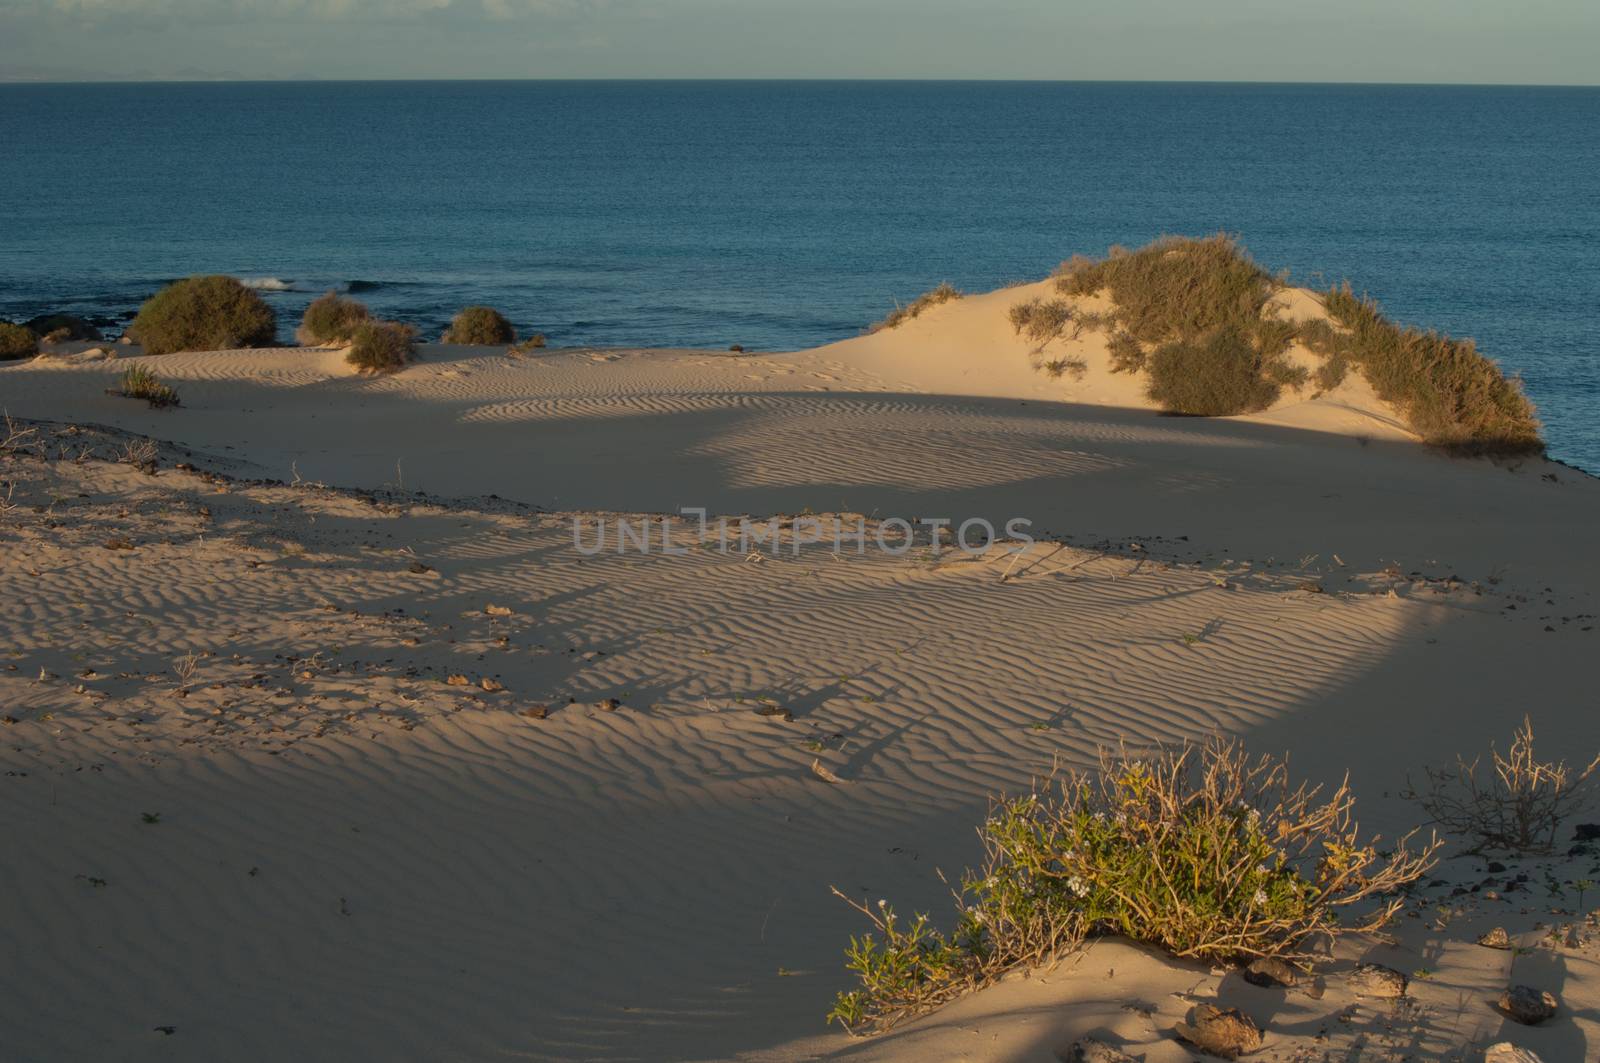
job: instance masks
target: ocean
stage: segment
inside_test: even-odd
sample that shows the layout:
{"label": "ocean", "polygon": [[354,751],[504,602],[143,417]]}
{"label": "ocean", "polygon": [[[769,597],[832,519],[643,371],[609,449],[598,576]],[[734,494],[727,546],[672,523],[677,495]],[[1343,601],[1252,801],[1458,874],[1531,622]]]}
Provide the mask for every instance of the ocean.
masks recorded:
{"label": "ocean", "polygon": [[353,292],[379,312],[436,332],[462,304],[487,302],[554,344],[799,348],[846,337],[941,280],[972,291],[1042,276],[1068,255],[1141,244],[1163,233],[1235,232],[1263,265],[1314,285],[1348,278],[1400,321],[1476,338],[1482,350],[1522,376],[1541,412],[1554,456],[1600,473],[1600,89],[1249,84],[968,82],[509,82],[480,81],[2,85],[0,100],[0,317],[18,319],[49,311],[122,318],[168,279],[206,271],[246,277],[279,309],[285,337],[308,300],[328,288]]}

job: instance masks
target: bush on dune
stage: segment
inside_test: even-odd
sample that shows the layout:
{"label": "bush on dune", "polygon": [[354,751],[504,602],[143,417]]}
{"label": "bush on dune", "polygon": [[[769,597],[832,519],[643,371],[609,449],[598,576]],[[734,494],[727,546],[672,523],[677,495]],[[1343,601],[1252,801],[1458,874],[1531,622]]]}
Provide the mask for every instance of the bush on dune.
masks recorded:
{"label": "bush on dune", "polygon": [[351,346],[346,358],[348,363],[360,369],[375,372],[386,372],[400,369],[411,360],[415,347],[416,329],[411,326],[389,321],[367,320],[356,327],[351,338]]}
{"label": "bush on dune", "polygon": [[340,344],[349,342],[360,325],[370,319],[370,314],[366,306],[358,301],[343,298],[331,291],[316,299],[308,306],[301,323],[301,331],[314,342]]}
{"label": "bush on dune", "polygon": [[1264,371],[1264,357],[1235,326],[1229,325],[1211,332],[1198,342],[1178,340],[1161,345],[1148,357],[1147,364],[1150,376],[1149,395],[1168,412],[1196,416],[1221,416],[1263,410],[1278,399],[1281,386]]}
{"label": "bush on dune", "polygon": [[184,350],[215,350],[272,345],[276,335],[276,318],[260,295],[230,276],[194,276],[169,285],[143,304],[129,330],[147,354],[163,354]]}
{"label": "bush on dune", "polygon": [[1119,934],[1183,957],[1213,963],[1243,963],[1269,956],[1304,965],[1315,947],[1341,934],[1369,931],[1387,923],[1401,904],[1395,894],[1420,878],[1434,862],[1437,841],[1413,849],[1409,835],[1384,851],[1358,831],[1347,784],[1324,796],[1318,788],[1290,785],[1285,761],[1270,757],[1252,758],[1236,743],[1216,742],[1146,755],[1103,755],[1098,773],[1073,775],[1019,798],[997,799],[979,833],[985,854],[982,866],[964,877],[957,895],[956,928],[950,935],[937,930],[925,913],[904,921],[884,899],[871,904],[844,898],[871,920],[873,931],[853,940],[845,955],[860,988],[839,994],[831,1018],[853,1031],[885,1027],[990,984],[1012,969],[1045,964],[1093,935]]}
{"label": "bush on dune", "polygon": [[[1313,377],[1319,391],[1333,390],[1356,368],[1424,441],[1458,452],[1499,455],[1537,454],[1544,450],[1534,410],[1519,386],[1468,341],[1398,326],[1384,318],[1375,301],[1354,294],[1347,282],[1322,295],[1328,317],[1295,322],[1279,316],[1269,303],[1287,281],[1260,268],[1231,237],[1220,235],[1202,239],[1164,237],[1135,252],[1116,248],[1103,261],[1076,256],[1057,270],[1056,288],[1067,300],[1107,294],[1111,310],[1089,313],[1065,304],[1056,317],[1107,330],[1112,372],[1150,372],[1149,396],[1169,412],[1223,415],[1251,412],[1273,403],[1284,386],[1300,387]],[[1012,324],[1047,343],[1057,335],[1041,312],[1054,304],[1038,299],[1013,307]],[[1284,355],[1296,340],[1324,361],[1313,375],[1291,365]]]}
{"label": "bush on dune", "polygon": [[495,345],[510,344],[516,342],[516,332],[507,319],[497,311],[487,306],[469,306],[456,314],[442,338],[442,343],[466,345]]}
{"label": "bush on dune", "polygon": [[937,287],[921,295],[903,306],[898,306],[885,318],[869,327],[868,332],[876,332],[893,328],[920,315],[924,311],[932,307],[963,297],[963,293],[948,282],[941,282]]}
{"label": "bush on dune", "polygon": [[25,327],[0,320],[0,360],[9,360],[30,357],[38,352],[38,340],[36,335]]}
{"label": "bush on dune", "polygon": [[1332,354],[1360,368],[1380,397],[1395,406],[1419,435],[1429,442],[1460,452],[1514,455],[1543,453],[1544,448],[1535,411],[1516,380],[1506,377],[1495,362],[1478,353],[1471,340],[1459,340],[1434,332],[1401,327],[1385,318],[1375,300],[1355,295],[1347,282],[1324,293],[1325,308],[1343,330],[1322,336]]}

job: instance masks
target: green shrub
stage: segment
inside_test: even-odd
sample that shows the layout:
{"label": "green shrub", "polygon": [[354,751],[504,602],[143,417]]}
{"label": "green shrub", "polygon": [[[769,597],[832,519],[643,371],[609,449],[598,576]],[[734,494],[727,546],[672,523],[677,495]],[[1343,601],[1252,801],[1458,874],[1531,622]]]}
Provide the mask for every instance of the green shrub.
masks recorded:
{"label": "green shrub", "polygon": [[[1389,921],[1401,903],[1394,895],[1419,879],[1433,864],[1437,841],[1412,849],[1409,834],[1385,852],[1359,833],[1347,784],[1323,798],[1319,788],[1291,787],[1284,760],[1249,757],[1236,743],[1216,743],[1143,755],[1103,755],[1098,774],[1074,774],[1020,798],[1000,798],[980,831],[985,857],[979,870],[966,873],[960,886],[956,928],[946,936],[923,914],[902,922],[886,900],[872,905],[844,898],[871,920],[873,931],[852,940],[845,957],[860,987],[840,994],[830,1018],[851,1030],[885,1027],[991,983],[1010,970],[1048,962],[1090,935],[1119,934],[1201,962],[1241,963],[1266,955],[1305,965],[1316,945],[1344,933],[1372,931]],[[1341,912],[1359,912],[1347,923]]]}
{"label": "green shrub", "polygon": [[62,340],[79,341],[98,341],[103,338],[99,329],[80,318],[63,314],[40,315],[24,323],[23,327],[27,328],[42,339],[50,338],[54,343]]}
{"label": "green shrub", "polygon": [[302,319],[301,328],[304,334],[317,343],[346,343],[351,339],[359,325],[371,319],[366,306],[358,301],[343,298],[334,292],[330,291],[319,297],[309,305]]}
{"label": "green shrub", "polygon": [[963,293],[948,282],[941,282],[937,287],[919,296],[904,306],[898,306],[882,320],[869,327],[869,333],[893,328],[919,315],[925,310],[937,305],[963,297]]}
{"label": "green shrub", "polygon": [[473,345],[493,345],[510,344],[516,342],[516,332],[509,322],[497,311],[487,306],[470,306],[457,313],[441,341],[450,344]]}
{"label": "green shrub", "polygon": [[0,361],[30,357],[38,352],[38,338],[32,331],[22,326],[0,321]]}
{"label": "green shrub", "polygon": [[1073,321],[1074,315],[1070,304],[1064,299],[1047,300],[1040,298],[1036,298],[1012,306],[1009,313],[1009,319],[1016,333],[1024,336],[1034,344],[1036,352],[1062,334]]}
{"label": "green shrub", "polygon": [[1226,416],[1265,409],[1277,399],[1281,386],[1268,376],[1266,361],[1236,326],[1221,327],[1198,341],[1178,340],[1160,345],[1148,358],[1149,380],[1148,395],[1170,413],[1204,416]]}
{"label": "green shrub", "polygon": [[119,393],[124,397],[146,400],[152,408],[175,406],[180,404],[179,396],[175,389],[160,381],[155,373],[141,366],[134,366],[125,371],[122,378]]}
{"label": "green shrub", "polygon": [[195,276],[169,285],[143,304],[130,329],[146,354],[162,354],[183,350],[212,350],[272,345],[277,331],[274,314],[258,294],[230,276]]}
{"label": "green shrub", "polygon": [[1456,452],[1510,455],[1537,454],[1544,450],[1535,411],[1516,380],[1507,378],[1496,363],[1478,353],[1471,340],[1456,340],[1436,332],[1403,328],[1384,318],[1375,300],[1354,295],[1347,282],[1326,292],[1324,299],[1329,314],[1348,334],[1336,340],[1345,359],[1359,367],[1381,398],[1398,408],[1412,429],[1425,440]]}
{"label": "green shrub", "polygon": [[351,347],[346,357],[348,363],[360,369],[375,372],[393,371],[404,367],[414,353],[416,330],[412,326],[388,321],[368,320],[357,326],[353,332]]}

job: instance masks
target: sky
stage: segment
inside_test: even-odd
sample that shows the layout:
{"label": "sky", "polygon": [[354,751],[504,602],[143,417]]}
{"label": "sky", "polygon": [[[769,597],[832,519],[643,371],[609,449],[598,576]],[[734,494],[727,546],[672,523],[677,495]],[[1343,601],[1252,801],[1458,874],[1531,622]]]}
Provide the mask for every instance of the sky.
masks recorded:
{"label": "sky", "polygon": [[1600,85],[1600,3],[1595,0],[1088,0],[0,0],[0,81],[357,78],[916,78],[1388,82]]}

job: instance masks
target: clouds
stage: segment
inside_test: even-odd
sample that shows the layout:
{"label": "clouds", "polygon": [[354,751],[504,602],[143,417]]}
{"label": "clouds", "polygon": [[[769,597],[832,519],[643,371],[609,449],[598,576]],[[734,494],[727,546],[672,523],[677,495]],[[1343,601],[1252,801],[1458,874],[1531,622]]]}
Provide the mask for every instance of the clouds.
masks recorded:
{"label": "clouds", "polygon": [[[207,22],[220,21],[243,22],[294,20],[351,21],[366,20],[382,21],[412,19],[440,13],[453,13],[464,19],[483,18],[502,20],[541,15],[568,13],[597,5],[573,0],[49,0],[40,6],[59,17],[92,24],[114,21],[126,22],[139,20],[163,22],[177,18]],[[28,5],[7,5],[22,11]]]}

